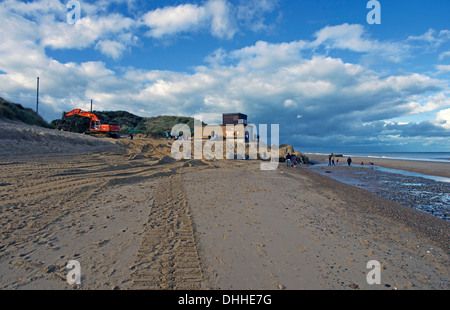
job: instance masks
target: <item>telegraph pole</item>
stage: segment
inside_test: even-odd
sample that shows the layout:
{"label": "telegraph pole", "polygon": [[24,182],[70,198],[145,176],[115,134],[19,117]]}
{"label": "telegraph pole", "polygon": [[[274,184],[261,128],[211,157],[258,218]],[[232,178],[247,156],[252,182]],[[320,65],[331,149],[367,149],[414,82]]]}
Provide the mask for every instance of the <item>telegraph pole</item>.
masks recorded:
{"label": "telegraph pole", "polygon": [[37,91],[36,106],[36,114],[38,114],[38,110],[39,98],[39,77],[37,77]]}
{"label": "telegraph pole", "polygon": [[91,114],[93,111],[93,101],[91,98]]}

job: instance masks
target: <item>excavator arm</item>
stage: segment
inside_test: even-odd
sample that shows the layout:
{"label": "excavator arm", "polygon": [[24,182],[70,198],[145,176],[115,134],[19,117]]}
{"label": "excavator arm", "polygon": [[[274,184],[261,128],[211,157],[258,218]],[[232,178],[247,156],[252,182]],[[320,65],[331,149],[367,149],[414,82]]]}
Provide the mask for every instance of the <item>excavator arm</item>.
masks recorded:
{"label": "excavator arm", "polygon": [[90,112],[85,111],[80,109],[75,109],[66,113],[64,113],[64,117],[75,115],[78,115],[90,118],[92,120],[96,120],[100,121],[100,119],[94,114]]}

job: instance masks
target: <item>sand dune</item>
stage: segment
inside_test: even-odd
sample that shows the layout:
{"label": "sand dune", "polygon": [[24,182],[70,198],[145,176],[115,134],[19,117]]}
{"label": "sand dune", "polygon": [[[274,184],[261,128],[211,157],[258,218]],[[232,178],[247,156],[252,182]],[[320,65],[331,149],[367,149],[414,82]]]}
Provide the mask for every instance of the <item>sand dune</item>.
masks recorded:
{"label": "sand dune", "polygon": [[0,120],[0,156],[21,156],[26,155],[30,156],[44,154],[48,155],[55,154],[69,154],[88,153],[98,151],[113,151],[117,149],[117,142],[111,139],[101,139],[87,135],[80,134],[76,133],[66,132],[29,125],[15,121]]}

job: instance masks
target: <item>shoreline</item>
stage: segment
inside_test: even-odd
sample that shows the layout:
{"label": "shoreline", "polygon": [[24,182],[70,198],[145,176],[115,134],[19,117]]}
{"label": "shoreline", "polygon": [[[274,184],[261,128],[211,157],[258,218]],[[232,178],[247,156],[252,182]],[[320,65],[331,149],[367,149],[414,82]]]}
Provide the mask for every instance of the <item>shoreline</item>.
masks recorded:
{"label": "shoreline", "polygon": [[450,209],[449,205],[450,195],[450,183],[435,180],[423,177],[422,174],[417,175],[406,175],[393,172],[381,170],[376,167],[373,169],[367,168],[339,166],[336,167],[313,165],[307,168],[316,173],[354,187],[363,189],[378,195],[384,197],[409,208],[421,211],[438,218],[450,221]]}
{"label": "shoreline", "polygon": [[[369,162],[373,162],[377,166],[394,169],[403,170],[419,173],[432,176],[438,176],[450,178],[450,163],[442,162],[412,160],[375,158],[361,157],[352,157],[352,166],[358,167],[362,161],[365,167],[369,167]],[[309,157],[310,161],[315,162],[328,163],[328,155],[323,155],[311,154],[305,153],[305,155]],[[347,166],[347,157],[335,157],[335,160],[339,158],[339,166]]]}
{"label": "shoreline", "polygon": [[[420,161],[441,162],[450,162],[450,157],[440,157],[430,158],[414,157],[416,158],[408,157],[389,156],[379,155],[363,155],[363,153],[357,154],[342,154],[340,153],[336,154],[332,153],[337,157],[342,157],[346,158],[350,156],[351,157],[365,158],[372,159],[392,159],[414,161]],[[316,156],[323,156],[327,157],[329,154],[325,153],[309,152],[305,152],[303,153],[308,154]]]}

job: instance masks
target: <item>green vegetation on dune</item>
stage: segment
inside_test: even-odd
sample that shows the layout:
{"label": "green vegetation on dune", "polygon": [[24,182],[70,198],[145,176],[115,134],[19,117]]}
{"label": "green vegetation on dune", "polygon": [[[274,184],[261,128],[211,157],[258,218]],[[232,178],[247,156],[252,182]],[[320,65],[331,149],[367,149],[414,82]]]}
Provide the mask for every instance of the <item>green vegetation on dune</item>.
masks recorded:
{"label": "green vegetation on dune", "polygon": [[154,131],[170,132],[173,127],[177,124],[187,124],[193,131],[194,125],[194,119],[190,117],[174,116],[157,116],[153,117],[145,118],[143,123],[136,127],[135,130],[146,130],[156,132]]}
{"label": "green vegetation on dune", "polygon": [[138,125],[144,121],[144,118],[125,111],[93,111],[94,114],[99,118],[106,124],[110,124],[119,125],[121,129],[121,133],[124,133],[131,129],[135,129]]}
{"label": "green vegetation on dune", "polygon": [[12,103],[0,97],[0,119],[4,119],[15,120],[23,122],[27,124],[40,126],[47,128],[55,128],[50,124],[49,124],[40,116],[36,112],[29,108],[25,108],[19,104]]}
{"label": "green vegetation on dune", "polygon": [[[164,136],[165,132],[170,132],[174,125],[179,124],[187,124],[192,130],[194,127],[194,119],[190,117],[176,116],[141,117],[125,111],[92,111],[96,116],[101,119],[104,124],[119,125],[121,129],[120,132],[121,135],[127,135],[131,132],[145,136],[153,137]],[[62,121],[62,119],[54,120],[51,123],[57,128],[81,133],[88,130],[90,122],[89,118],[78,116],[71,116]]]}
{"label": "green vegetation on dune", "polygon": [[88,131],[90,124],[90,119],[82,116],[76,115],[69,117],[65,119],[57,119],[52,121],[51,123],[55,128],[78,133],[84,133]]}
{"label": "green vegetation on dune", "polygon": [[[106,116],[104,119],[106,123],[119,125],[121,128],[121,133],[126,134],[130,132],[137,133],[148,136],[163,136],[166,132],[170,132],[175,124],[187,124],[193,131],[194,125],[194,119],[190,117],[176,116],[167,116],[145,117],[139,117],[129,113],[127,113],[134,117],[129,118],[133,121],[124,122],[122,118],[121,112],[108,112],[110,117],[106,122]],[[95,112],[97,116],[101,117],[105,112],[100,112]],[[117,117],[111,117],[111,116],[115,115],[111,113],[119,113]]]}
{"label": "green vegetation on dune", "polygon": [[[141,117],[125,111],[94,111],[93,113],[106,124],[112,124],[119,125],[121,129],[120,132],[121,135],[127,135],[131,132],[145,136],[151,136],[155,137],[162,136],[167,132],[170,132],[174,125],[179,124],[187,124],[192,130],[194,127],[194,119],[190,117],[178,116],[169,116]],[[12,103],[0,97],[0,119],[7,119],[21,121],[27,124],[35,125],[47,128],[55,128],[73,132],[82,133],[88,131],[90,124],[90,119],[85,117],[76,115],[54,120],[49,124],[44,119],[29,108],[25,108],[19,104]]]}

